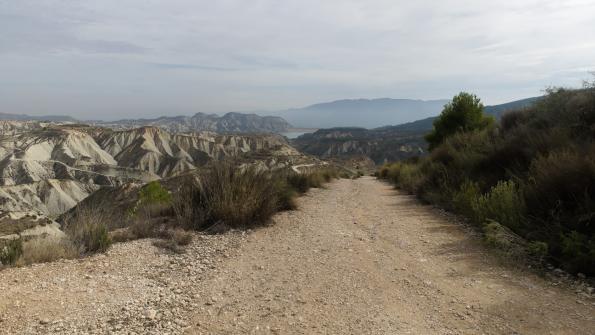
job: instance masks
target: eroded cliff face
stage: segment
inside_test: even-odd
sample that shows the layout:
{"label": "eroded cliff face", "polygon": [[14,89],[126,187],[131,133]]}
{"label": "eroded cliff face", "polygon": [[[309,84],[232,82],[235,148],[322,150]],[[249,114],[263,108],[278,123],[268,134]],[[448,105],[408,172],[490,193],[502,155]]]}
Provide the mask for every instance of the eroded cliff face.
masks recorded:
{"label": "eroded cliff face", "polygon": [[221,133],[279,133],[287,131],[291,126],[287,121],[280,117],[272,116],[260,116],[255,114],[233,113],[228,113],[222,116],[213,114],[198,113],[192,116],[163,117],[152,119],[138,119],[122,120],[110,122],[101,122],[100,125],[107,126],[116,129],[128,129],[147,126],[157,127],[175,133],[184,132],[211,131]]}
{"label": "eroded cliff face", "polygon": [[142,183],[165,177],[171,177],[202,166],[211,160],[219,160],[229,157],[239,157],[250,153],[265,152],[267,157],[301,157],[300,153],[291,147],[283,137],[271,134],[257,135],[223,135],[209,132],[185,134],[173,134],[156,127],[144,127],[120,131],[80,125],[43,125],[36,122],[13,122],[0,124],[0,130],[7,129],[0,137],[0,212],[19,212],[53,216],[63,213],[102,187],[107,186],[115,187],[130,182]]}
{"label": "eroded cliff face", "polygon": [[424,155],[426,148],[426,144],[423,138],[423,133],[411,133],[391,131],[382,129],[376,129],[370,130],[362,128],[337,128],[333,129],[323,129],[313,133],[303,135],[292,141],[295,146],[303,152],[326,159],[333,158],[342,158],[347,159],[360,156],[365,156],[370,158],[377,164],[381,164],[387,161],[393,161],[419,155]]}

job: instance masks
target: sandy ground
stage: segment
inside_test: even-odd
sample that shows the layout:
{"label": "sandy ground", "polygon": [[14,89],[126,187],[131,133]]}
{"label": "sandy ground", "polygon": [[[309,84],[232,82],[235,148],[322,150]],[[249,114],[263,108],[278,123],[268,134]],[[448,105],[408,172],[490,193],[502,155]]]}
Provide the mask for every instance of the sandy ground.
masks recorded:
{"label": "sandy ground", "polygon": [[274,218],[274,225],[243,234],[238,232],[217,236],[198,236],[184,255],[173,255],[153,247],[149,240],[115,245],[108,254],[77,261],[66,261],[0,272],[0,333],[13,334],[17,333],[226,334],[595,334],[595,299],[552,280],[545,280],[528,271],[505,265],[481,244],[479,238],[449,216],[393,190],[390,186],[368,177],[355,180],[339,180],[322,189],[313,190],[299,200],[300,210],[281,213]]}

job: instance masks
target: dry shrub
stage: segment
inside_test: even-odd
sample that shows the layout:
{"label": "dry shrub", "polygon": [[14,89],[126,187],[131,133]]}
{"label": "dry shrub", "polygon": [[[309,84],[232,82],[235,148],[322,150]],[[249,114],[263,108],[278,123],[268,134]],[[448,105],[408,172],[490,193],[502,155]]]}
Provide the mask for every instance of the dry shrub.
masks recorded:
{"label": "dry shrub", "polygon": [[176,242],[176,244],[183,246],[189,245],[192,241],[193,235],[191,232],[181,229],[177,228],[169,231],[170,239],[171,239]]}
{"label": "dry shrub", "polygon": [[175,253],[181,253],[185,252],[184,247],[190,244],[193,237],[192,233],[179,228],[177,229],[168,230],[166,234],[169,237],[154,241],[153,244],[157,247],[169,250]]}
{"label": "dry shrub", "polygon": [[275,191],[277,196],[278,210],[292,210],[298,207],[295,199],[298,193],[288,182],[287,179],[281,176],[277,175],[274,178],[274,185]]}
{"label": "dry shrub", "polygon": [[278,199],[274,180],[269,172],[259,171],[253,168],[238,169],[229,162],[215,164],[201,176],[200,180],[194,180],[191,186],[187,186],[183,190],[185,197],[176,197],[175,201],[182,202],[173,205],[177,215],[187,221],[189,227],[196,229],[204,229],[217,225],[223,225],[234,228],[255,226],[266,222],[278,210]]}
{"label": "dry shrub", "polygon": [[60,259],[70,259],[78,257],[80,255],[77,247],[70,241],[68,239],[44,237],[40,237],[29,240],[23,243],[23,252],[21,256],[17,261],[17,265],[27,265],[35,263],[41,263],[54,261]]}
{"label": "dry shrub", "polygon": [[131,231],[129,227],[125,228],[120,228],[109,232],[109,236],[111,240],[115,243],[118,243],[125,242],[137,239],[137,236]]}
{"label": "dry shrub", "polygon": [[135,215],[130,219],[132,222],[128,228],[129,233],[137,239],[148,238],[157,236],[159,233],[159,224],[161,220],[155,213],[153,205],[147,205],[138,207]]}
{"label": "dry shrub", "polygon": [[0,241],[0,265],[6,266],[7,265],[14,265],[23,252],[23,243],[21,238],[20,238],[10,240]]}
{"label": "dry shrub", "polygon": [[298,192],[300,193],[304,193],[308,191],[311,186],[309,182],[308,176],[306,174],[292,173],[287,177],[287,181],[290,186]]}
{"label": "dry shrub", "polygon": [[113,214],[94,206],[88,205],[78,206],[75,210],[75,214],[64,221],[64,230],[76,247],[83,253],[105,252],[108,249],[112,242],[109,236],[109,229],[110,225],[113,221]]}
{"label": "dry shrub", "polygon": [[201,207],[198,207],[193,204],[200,202],[201,200],[200,184],[198,179],[193,176],[188,176],[180,183],[181,185],[177,191],[173,193],[172,200],[172,206],[175,217],[178,224],[179,225],[186,228],[195,229],[198,222],[205,222],[207,219],[206,212],[203,211]]}
{"label": "dry shrub", "polygon": [[528,246],[526,241],[509,229],[495,221],[487,220],[483,227],[485,241],[490,245],[506,255],[507,257],[515,259],[522,260],[527,258],[527,250]]}

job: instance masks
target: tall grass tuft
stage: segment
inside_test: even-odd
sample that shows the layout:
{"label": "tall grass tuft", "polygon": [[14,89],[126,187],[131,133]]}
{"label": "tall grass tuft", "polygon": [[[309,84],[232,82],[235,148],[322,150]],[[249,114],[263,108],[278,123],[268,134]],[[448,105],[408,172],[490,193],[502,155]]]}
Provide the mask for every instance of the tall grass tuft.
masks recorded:
{"label": "tall grass tuft", "polygon": [[22,254],[23,252],[23,243],[21,238],[16,238],[18,239],[13,239],[2,242],[0,242],[0,264],[4,266],[14,265]]}
{"label": "tall grass tuft", "polygon": [[184,202],[190,201],[186,204],[176,204],[173,208],[184,209],[178,215],[188,217],[190,226],[195,229],[205,229],[211,226],[218,225],[234,228],[255,226],[266,222],[276,211],[278,207],[278,199],[274,182],[269,174],[252,168],[240,169],[229,163],[214,164],[210,170],[203,174],[199,180],[195,180],[191,186],[184,189],[186,195],[176,200]]}
{"label": "tall grass tuft", "polygon": [[76,207],[76,213],[64,222],[64,229],[69,238],[79,250],[82,254],[99,252],[103,252],[108,249],[112,242],[108,232],[110,225],[113,220],[113,215],[105,210],[91,205],[86,205]]}
{"label": "tall grass tuft", "polygon": [[79,250],[70,240],[61,238],[39,237],[30,240],[23,243],[23,253],[16,263],[19,265],[27,265],[37,263],[42,263],[49,262],[61,259],[68,259],[77,258],[79,255]]}

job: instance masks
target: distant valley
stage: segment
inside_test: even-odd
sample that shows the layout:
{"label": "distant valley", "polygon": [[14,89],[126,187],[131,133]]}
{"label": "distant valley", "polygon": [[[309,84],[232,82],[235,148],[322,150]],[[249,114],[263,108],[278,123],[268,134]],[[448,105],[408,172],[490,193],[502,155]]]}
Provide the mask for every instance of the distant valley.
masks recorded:
{"label": "distant valley", "polygon": [[[306,153],[325,159],[335,157],[348,158],[362,156],[370,158],[377,164],[404,159],[426,153],[427,144],[423,137],[427,133],[432,129],[435,116],[411,122],[393,126],[388,126],[371,129],[348,127],[339,127],[319,130],[310,134],[305,134],[292,141],[296,148]],[[536,102],[540,98],[530,98],[499,105],[485,107],[484,113],[500,118],[502,114],[509,110],[526,107]]]}
{"label": "distant valley", "polygon": [[[300,155],[283,137],[273,134],[253,135],[219,134],[206,132],[189,134],[171,133],[157,127],[141,127],[132,129],[118,130],[81,125],[64,125],[46,124],[33,121],[0,121],[0,128],[5,131],[0,138],[0,212],[25,213],[53,216],[63,213],[100,188],[120,185],[130,182],[144,182],[178,175],[204,165],[210,161],[266,151],[264,163],[277,165]],[[267,163],[267,158],[275,158]]]}
{"label": "distant valley", "polygon": [[396,125],[438,115],[448,100],[422,100],[380,98],[382,99],[348,99],[316,104],[302,108],[296,108],[270,113],[282,117],[295,127],[314,128],[351,127],[374,128],[389,125]]}

